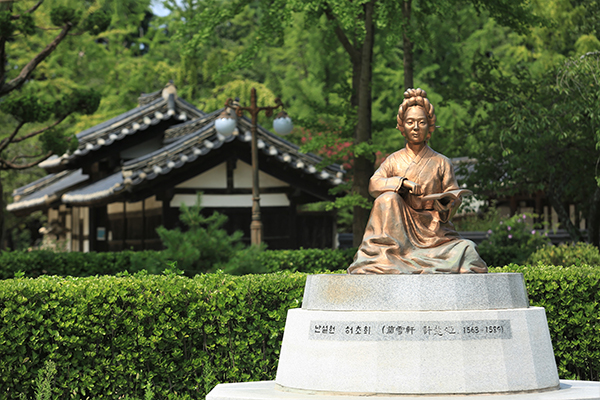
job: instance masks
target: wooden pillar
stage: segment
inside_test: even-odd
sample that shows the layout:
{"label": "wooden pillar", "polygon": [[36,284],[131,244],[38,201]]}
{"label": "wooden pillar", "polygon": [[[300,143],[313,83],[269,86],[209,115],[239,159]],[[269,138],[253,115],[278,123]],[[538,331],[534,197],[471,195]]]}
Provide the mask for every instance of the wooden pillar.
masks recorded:
{"label": "wooden pillar", "polygon": [[514,195],[510,197],[510,216],[512,216],[516,214],[518,205],[517,204],[517,200],[515,195]]}
{"label": "wooden pillar", "polygon": [[97,214],[97,210],[94,206],[89,206],[88,210],[89,230],[88,236],[89,246],[89,252],[98,251],[97,244],[97,230],[98,224],[97,217],[96,212]]}
{"label": "wooden pillar", "polygon": [[122,250],[126,250],[127,248],[126,239],[127,241],[127,226],[126,207],[126,203],[127,202],[123,201],[123,206],[122,221],[123,221],[122,225],[123,229],[122,234]]}
{"label": "wooden pillar", "polygon": [[288,241],[289,241],[288,245],[290,249],[298,249],[297,230],[297,204],[295,198],[289,195],[288,194],[288,198],[290,202],[289,211],[289,219],[290,223],[288,225],[289,229],[288,236],[289,237]]}
{"label": "wooden pillar", "polygon": [[167,229],[172,229],[175,227],[174,214],[171,208],[170,204],[174,196],[174,187],[166,190],[162,193],[160,197],[156,197],[162,201],[162,225]]}
{"label": "wooden pillar", "polygon": [[535,195],[535,213],[539,216],[534,221],[538,223],[543,221],[544,219],[544,213],[542,197],[542,193],[541,191],[537,191]]}
{"label": "wooden pillar", "polygon": [[142,250],[146,250],[145,242],[146,232],[146,226],[147,226],[145,210],[145,205],[146,199],[142,199],[142,227],[141,246]]}

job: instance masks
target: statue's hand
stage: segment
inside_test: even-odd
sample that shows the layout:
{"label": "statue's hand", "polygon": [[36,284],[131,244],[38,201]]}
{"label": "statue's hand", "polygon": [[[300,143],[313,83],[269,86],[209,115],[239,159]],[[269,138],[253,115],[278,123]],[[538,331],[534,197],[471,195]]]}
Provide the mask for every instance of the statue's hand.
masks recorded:
{"label": "statue's hand", "polygon": [[422,189],[421,185],[418,184],[409,180],[404,180],[403,182],[403,186],[407,189],[408,189],[410,193],[417,196],[422,195]]}

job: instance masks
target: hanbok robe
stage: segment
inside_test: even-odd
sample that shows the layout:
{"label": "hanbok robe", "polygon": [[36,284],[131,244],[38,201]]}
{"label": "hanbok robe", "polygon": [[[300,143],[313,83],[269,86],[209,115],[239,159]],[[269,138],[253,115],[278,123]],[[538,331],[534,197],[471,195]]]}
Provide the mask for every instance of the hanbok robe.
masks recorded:
{"label": "hanbok robe", "polygon": [[[376,199],[366,228],[362,243],[348,271],[353,274],[368,273],[402,274],[439,273],[487,273],[487,266],[478,253],[474,242],[461,238],[449,220],[460,203],[460,199],[446,205],[444,200],[423,200],[424,195],[446,192],[459,189],[455,176],[452,164],[448,158],[425,146],[413,159],[405,147],[389,156],[370,179],[369,192]],[[410,193],[401,184],[406,179],[421,185],[423,195],[417,196]]]}

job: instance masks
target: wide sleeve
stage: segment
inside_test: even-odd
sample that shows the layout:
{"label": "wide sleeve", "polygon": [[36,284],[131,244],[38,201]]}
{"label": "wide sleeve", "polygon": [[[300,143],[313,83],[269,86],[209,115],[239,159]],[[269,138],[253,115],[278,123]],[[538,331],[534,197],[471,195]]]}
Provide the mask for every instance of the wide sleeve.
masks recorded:
{"label": "wide sleeve", "polygon": [[384,161],[371,178],[369,184],[369,192],[372,197],[376,198],[382,194],[382,193],[391,191],[396,192],[400,190],[405,177],[395,176],[394,157],[390,156]]}
{"label": "wide sleeve", "polygon": [[[444,157],[441,167],[442,192],[446,192],[459,189],[459,187],[455,175],[453,166],[450,160]],[[456,200],[448,203],[442,202],[439,200],[434,200],[434,209],[438,211],[442,222],[447,222],[456,212],[462,201],[459,196]]]}
{"label": "wide sleeve", "polygon": [[442,164],[442,191],[447,192],[453,190],[459,189],[459,187],[455,175],[453,166],[450,160],[445,157],[444,156],[444,160]]}

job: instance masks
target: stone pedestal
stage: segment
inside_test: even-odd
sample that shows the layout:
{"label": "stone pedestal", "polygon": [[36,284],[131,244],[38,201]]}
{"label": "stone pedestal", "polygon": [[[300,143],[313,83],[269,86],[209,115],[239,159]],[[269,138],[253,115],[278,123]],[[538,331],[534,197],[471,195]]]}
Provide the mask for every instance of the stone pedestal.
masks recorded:
{"label": "stone pedestal", "polygon": [[302,308],[289,311],[282,346],[276,381],[219,385],[207,396],[207,400],[244,399],[292,399],[322,397],[329,399],[352,399],[365,396],[393,397],[469,395],[471,399],[485,395],[500,398],[562,399],[600,399],[600,383],[559,381],[544,309],[530,306],[521,274],[471,274],[467,275],[312,275],[307,279]]}

